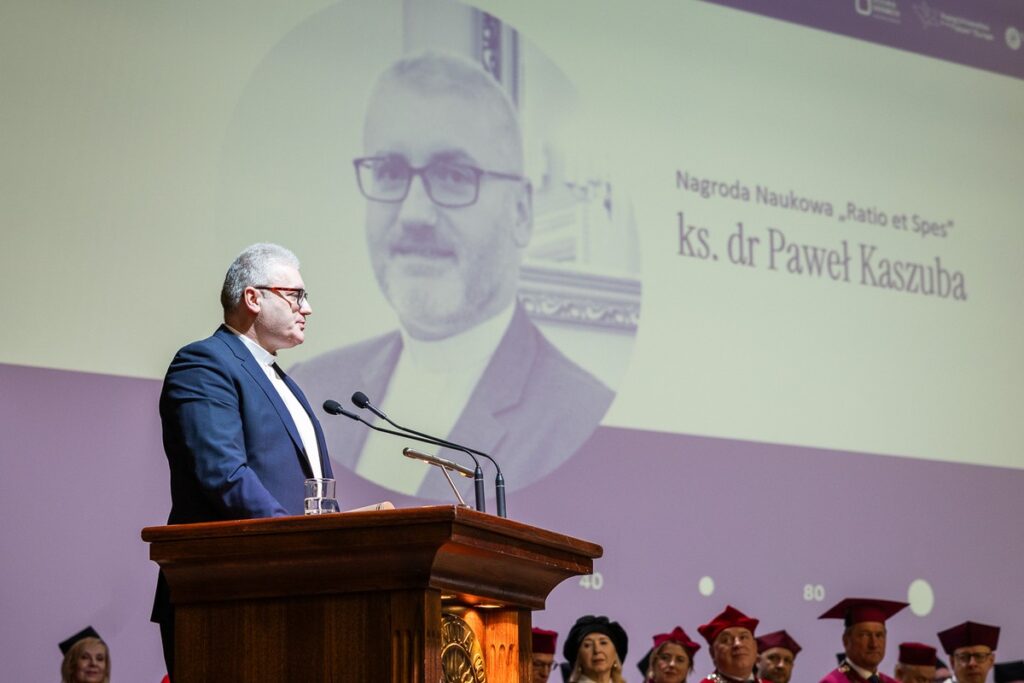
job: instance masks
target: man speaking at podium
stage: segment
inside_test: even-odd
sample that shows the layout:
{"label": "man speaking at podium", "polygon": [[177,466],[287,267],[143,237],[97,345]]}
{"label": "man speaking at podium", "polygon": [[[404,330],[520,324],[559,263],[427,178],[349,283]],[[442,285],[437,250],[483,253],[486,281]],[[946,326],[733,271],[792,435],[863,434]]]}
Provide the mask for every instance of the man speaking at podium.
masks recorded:
{"label": "man speaking at podium", "polygon": [[[303,514],[305,478],[333,476],[321,427],[301,390],[277,366],[277,351],[303,343],[306,319],[312,312],[295,254],[274,244],[254,244],[243,251],[228,268],[221,294],[224,322],[211,337],[185,346],[175,355],[166,374],[160,400],[164,447],[170,469],[171,507],[168,524],[176,524]],[[161,573],[151,620],[160,624],[165,658],[173,681],[173,617],[166,584]]]}
{"label": "man speaking at podium", "polygon": [[[371,96],[363,128],[363,156],[354,160],[356,180],[366,200],[365,231],[370,260],[379,287],[400,321],[400,330],[322,355],[291,370],[316,405],[329,398],[342,400],[361,390],[399,423],[493,454],[501,465],[509,489],[520,488],[546,475],[576,452],[597,426],[613,399],[612,390],[554,348],[516,302],[520,265],[532,232],[531,185],[523,174],[523,144],[516,107],[499,84],[477,64],[456,55],[428,52],[396,62],[379,77]],[[426,476],[428,468],[397,458],[401,442],[337,418],[324,426],[336,462],[389,489],[430,498],[448,498],[443,478]]]}

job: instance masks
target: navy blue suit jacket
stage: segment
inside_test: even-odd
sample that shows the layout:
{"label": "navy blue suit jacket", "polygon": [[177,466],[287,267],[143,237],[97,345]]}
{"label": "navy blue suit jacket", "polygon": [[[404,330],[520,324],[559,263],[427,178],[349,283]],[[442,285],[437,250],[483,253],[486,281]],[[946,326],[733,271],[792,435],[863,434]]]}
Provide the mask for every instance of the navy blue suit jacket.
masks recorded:
{"label": "navy blue suit jacket", "polygon": [[[174,357],[165,377],[160,403],[164,447],[170,468],[171,510],[167,524],[172,524],[304,514],[304,480],[314,475],[290,413],[258,362],[238,337],[222,325],[210,338],[184,346]],[[320,452],[321,467],[324,477],[333,477],[322,429],[300,388],[288,377],[284,379],[312,420]],[[164,621],[170,617],[168,589],[161,573],[153,611],[153,621]]]}
{"label": "navy blue suit jacket", "polygon": [[[164,447],[170,469],[172,508],[167,522],[171,524],[303,514],[304,480],[313,475],[302,442],[289,412],[258,362],[237,336],[223,326],[210,337],[182,348],[175,356],[166,375],[160,400]],[[323,476],[333,476],[322,429],[301,390],[287,376],[285,381],[309,415],[315,429]]]}

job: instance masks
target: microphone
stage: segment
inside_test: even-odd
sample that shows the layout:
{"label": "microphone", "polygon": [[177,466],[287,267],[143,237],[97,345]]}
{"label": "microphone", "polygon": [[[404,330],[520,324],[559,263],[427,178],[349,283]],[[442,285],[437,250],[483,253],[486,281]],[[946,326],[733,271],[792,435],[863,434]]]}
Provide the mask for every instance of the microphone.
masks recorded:
{"label": "microphone", "polygon": [[352,394],[351,400],[355,406],[361,409],[368,409],[377,416],[390,423],[390,420],[382,411],[372,404],[367,396],[362,391],[357,391]]}
{"label": "microphone", "polygon": [[[445,462],[470,472],[470,476],[474,477],[476,498],[476,510],[484,512],[483,478],[481,468],[472,453],[466,448],[408,430],[401,432],[380,427],[365,420],[358,415],[347,410],[338,402],[332,399],[326,399],[322,405],[324,411],[332,415],[341,415],[358,422],[376,431],[421,442],[462,451],[468,454],[476,464],[476,471],[471,471],[450,461]],[[499,509],[504,509],[503,497]],[[358,391],[365,401],[369,403],[368,399]],[[461,496],[456,489],[456,494],[461,502]]]}
{"label": "microphone", "polygon": [[362,421],[357,415],[347,410],[338,402],[332,399],[326,399],[322,406],[325,412],[334,415],[341,415],[357,421]]}
{"label": "microphone", "polygon": [[415,450],[407,447],[403,449],[402,453],[407,457],[419,460],[454,471],[468,478],[474,477],[474,471],[464,466],[442,458]]}
{"label": "microphone", "polygon": [[372,404],[368,397],[362,391],[355,391],[351,398],[353,404],[362,409],[367,409],[396,428],[403,432],[431,439],[441,445],[465,452],[473,459],[476,467],[474,482],[476,492],[477,510],[485,512],[485,498],[482,471],[475,454],[485,457],[493,463],[497,471],[495,483],[498,517],[506,517],[505,494],[505,484],[503,475],[496,461],[488,454],[405,427],[394,422],[381,410]]}

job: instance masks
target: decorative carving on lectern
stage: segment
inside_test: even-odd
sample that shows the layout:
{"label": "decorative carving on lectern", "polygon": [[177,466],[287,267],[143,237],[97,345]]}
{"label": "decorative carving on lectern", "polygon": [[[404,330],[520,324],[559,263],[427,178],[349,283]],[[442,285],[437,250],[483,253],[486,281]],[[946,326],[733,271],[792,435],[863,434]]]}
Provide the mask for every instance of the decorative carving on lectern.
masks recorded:
{"label": "decorative carving on lectern", "polygon": [[441,660],[444,683],[486,683],[485,665],[482,648],[473,630],[467,622],[456,614],[443,613],[441,628],[442,641]]}

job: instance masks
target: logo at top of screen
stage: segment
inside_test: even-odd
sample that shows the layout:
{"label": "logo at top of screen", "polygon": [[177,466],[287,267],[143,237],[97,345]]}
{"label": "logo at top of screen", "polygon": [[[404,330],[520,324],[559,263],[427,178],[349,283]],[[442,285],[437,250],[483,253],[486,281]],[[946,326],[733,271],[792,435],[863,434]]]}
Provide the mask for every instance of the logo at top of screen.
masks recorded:
{"label": "logo at top of screen", "polygon": [[913,9],[919,18],[924,28],[937,27],[941,25],[941,12],[929,6],[928,2],[920,2],[913,5]]}
{"label": "logo at top of screen", "polygon": [[1008,26],[1005,32],[1005,40],[1008,47],[1013,50],[1017,50],[1021,47],[1022,39],[1020,30],[1013,26]]}

